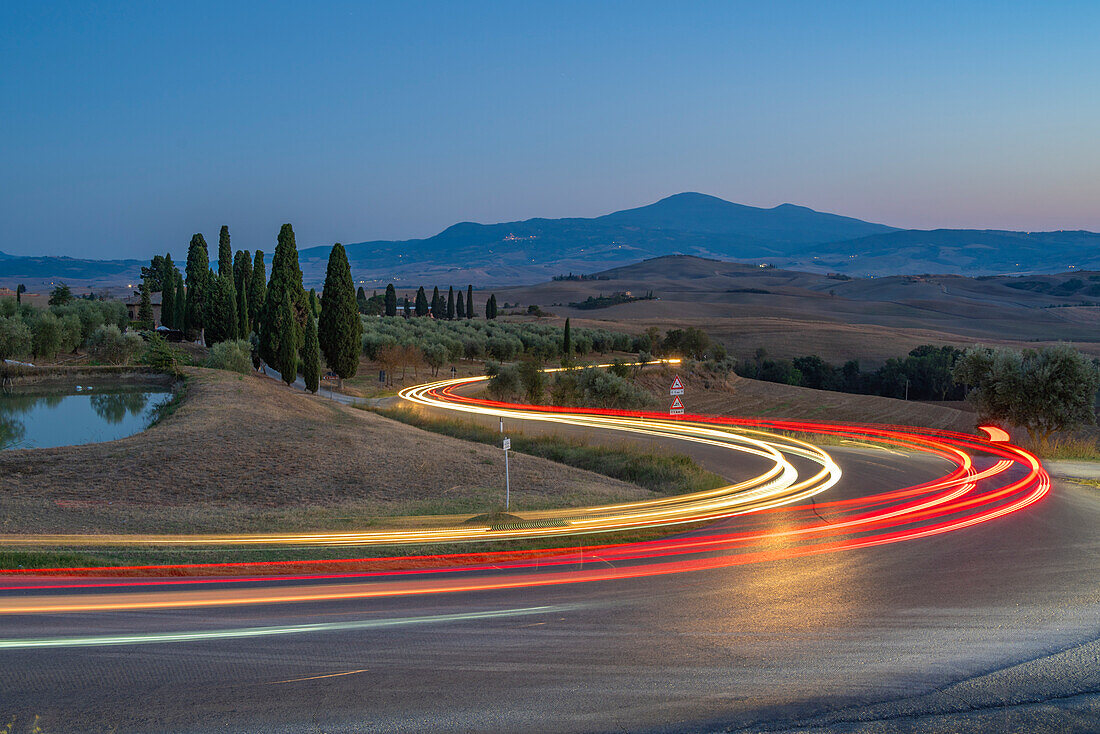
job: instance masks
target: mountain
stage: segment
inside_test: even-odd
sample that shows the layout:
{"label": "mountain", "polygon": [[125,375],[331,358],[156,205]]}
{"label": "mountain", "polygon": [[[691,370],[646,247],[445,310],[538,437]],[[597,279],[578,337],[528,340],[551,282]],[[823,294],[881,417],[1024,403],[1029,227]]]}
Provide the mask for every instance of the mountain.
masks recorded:
{"label": "mountain", "polygon": [[[586,272],[667,254],[684,254],[728,258],[767,258],[787,255],[802,246],[893,232],[894,228],[787,204],[768,209],[741,205],[699,193],[680,193],[646,206],[592,218],[533,219],[496,224],[458,223],[430,238],[392,242],[378,241],[350,244],[345,247],[357,277],[387,282],[390,277],[448,277],[457,282],[490,283],[533,283],[567,271]],[[321,267],[328,254],[328,246],[301,250],[302,266]]]}
{"label": "mountain", "polygon": [[[1017,232],[994,230],[904,230],[789,204],[768,208],[747,206],[688,191],[647,205],[592,218],[533,219],[493,224],[461,222],[425,239],[359,242],[345,246],[356,280],[369,291],[395,281],[398,286],[440,283],[487,285],[533,284],[564,273],[591,273],[651,258],[679,254],[772,265],[802,271],[872,276],[895,274],[948,273],[975,275],[1061,272],[1076,269],[1100,269],[1100,235],[1085,231]],[[130,260],[107,261],[0,256],[0,284],[37,279],[96,285],[125,283],[137,277],[141,262]],[[301,249],[300,260],[308,286],[323,282],[330,245]]]}
{"label": "mountain", "polygon": [[752,238],[763,243],[806,244],[848,239],[895,231],[895,228],[847,217],[815,211],[806,207],[786,203],[770,209],[741,205],[707,195],[689,192],[668,197],[648,206],[625,210],[596,218],[595,222],[647,229],[702,233]]}

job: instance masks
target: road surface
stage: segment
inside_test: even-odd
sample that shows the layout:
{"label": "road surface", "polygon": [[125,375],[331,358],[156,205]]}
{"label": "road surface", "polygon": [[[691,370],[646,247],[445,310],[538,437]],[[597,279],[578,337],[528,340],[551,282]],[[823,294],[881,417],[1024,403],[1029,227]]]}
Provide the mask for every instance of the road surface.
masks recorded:
{"label": "road surface", "polygon": [[[965,528],[900,542],[786,555],[803,547],[787,534],[813,514],[825,525],[849,521],[844,503],[934,480],[946,472],[942,458],[871,447],[828,446],[844,478],[805,508],[738,517],[682,535],[687,540],[748,531],[765,537],[727,552],[755,559],[697,570],[615,577],[622,568],[647,569],[667,559],[618,558],[609,549],[568,556],[564,566],[522,570],[523,579],[586,573],[610,579],[438,593],[294,602],[0,616],[0,718],[19,717],[15,732],[39,715],[43,731],[191,732],[536,731],[948,731],[967,730],[1096,731],[1100,720],[1100,490],[1064,483],[1021,510]],[[33,599],[96,599],[102,588],[40,588],[71,580],[6,577],[0,605]],[[211,585],[243,595],[292,593],[303,581],[270,578]],[[707,466],[735,480],[745,471],[744,456],[708,451]],[[474,585],[520,571],[501,568],[452,573]],[[324,578],[308,583],[340,590],[350,584],[393,583],[392,579]],[[164,591],[155,586],[111,587],[111,592],[130,599]],[[411,588],[435,579],[427,573],[402,579]]]}

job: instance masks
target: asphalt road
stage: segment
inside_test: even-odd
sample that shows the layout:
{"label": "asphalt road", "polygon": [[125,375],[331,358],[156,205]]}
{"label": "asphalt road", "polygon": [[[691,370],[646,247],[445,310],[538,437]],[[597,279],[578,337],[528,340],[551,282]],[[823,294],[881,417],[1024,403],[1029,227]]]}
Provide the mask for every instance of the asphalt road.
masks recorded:
{"label": "asphalt road", "polygon": [[[1044,500],[1022,511],[973,527],[922,540],[702,571],[591,583],[413,597],[240,607],[0,617],[0,637],[5,639],[147,635],[266,628],[256,636],[0,650],[0,727],[15,715],[17,733],[38,715],[43,732],[650,731],[951,731],[966,730],[1097,731],[1100,727],[1100,491],[1060,482]],[[943,473],[940,461],[871,449],[829,448],[845,475],[830,497],[854,497],[928,479]],[[699,459],[727,476],[746,470],[736,455],[704,452]],[[577,562],[582,567],[603,564],[597,555]],[[781,528],[787,519],[779,512],[768,523]]]}

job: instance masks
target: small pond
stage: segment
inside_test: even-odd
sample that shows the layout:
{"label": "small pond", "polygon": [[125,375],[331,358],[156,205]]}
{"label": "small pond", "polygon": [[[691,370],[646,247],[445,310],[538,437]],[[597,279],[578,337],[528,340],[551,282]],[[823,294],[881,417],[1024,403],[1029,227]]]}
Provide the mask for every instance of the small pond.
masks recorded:
{"label": "small pond", "polygon": [[23,392],[17,391],[0,393],[0,449],[53,447],[103,442],[119,439],[145,430],[155,417],[157,408],[172,399],[170,388],[157,385],[125,386],[94,385],[44,391]]}

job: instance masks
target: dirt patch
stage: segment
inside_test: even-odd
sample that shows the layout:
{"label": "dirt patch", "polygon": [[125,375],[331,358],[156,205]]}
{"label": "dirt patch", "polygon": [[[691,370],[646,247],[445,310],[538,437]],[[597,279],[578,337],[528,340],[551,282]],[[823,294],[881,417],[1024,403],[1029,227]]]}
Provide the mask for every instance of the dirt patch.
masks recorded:
{"label": "dirt patch", "polygon": [[[503,498],[503,458],[500,450],[430,433],[288,388],[270,379],[189,367],[186,399],[173,415],[142,434],[103,444],[0,452],[0,532],[178,532],[359,527],[379,515],[477,513],[493,511]],[[655,495],[637,486],[526,455],[512,458],[512,500],[518,510],[645,498]]]}

